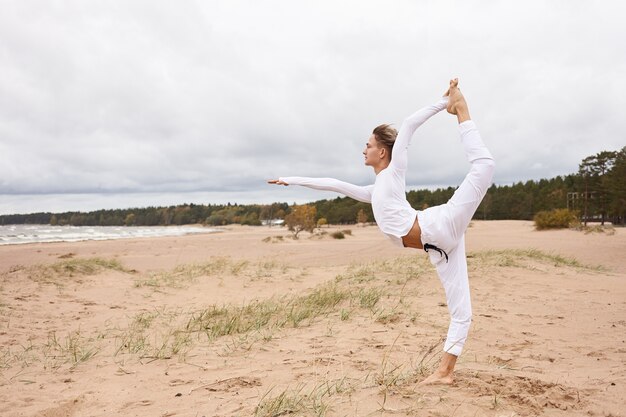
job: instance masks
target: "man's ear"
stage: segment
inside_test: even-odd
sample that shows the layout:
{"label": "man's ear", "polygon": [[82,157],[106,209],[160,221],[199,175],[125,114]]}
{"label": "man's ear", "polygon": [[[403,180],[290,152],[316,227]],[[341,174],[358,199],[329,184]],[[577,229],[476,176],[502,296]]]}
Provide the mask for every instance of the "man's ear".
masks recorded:
{"label": "man's ear", "polygon": [[384,159],[386,157],[387,153],[387,149],[385,147],[381,147],[380,150],[380,154],[379,152],[380,158],[380,159]]}

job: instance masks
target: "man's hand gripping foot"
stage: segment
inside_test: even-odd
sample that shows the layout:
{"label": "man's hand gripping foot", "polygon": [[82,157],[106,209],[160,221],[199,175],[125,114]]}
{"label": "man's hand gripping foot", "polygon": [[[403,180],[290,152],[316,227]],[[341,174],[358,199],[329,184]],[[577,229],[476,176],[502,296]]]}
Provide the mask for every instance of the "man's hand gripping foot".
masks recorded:
{"label": "man's hand gripping foot", "polygon": [[447,95],[449,95],[449,99],[447,107],[448,114],[449,113],[457,116],[459,123],[470,120],[469,110],[467,104],[463,95],[458,87],[458,77],[450,81],[450,86]]}

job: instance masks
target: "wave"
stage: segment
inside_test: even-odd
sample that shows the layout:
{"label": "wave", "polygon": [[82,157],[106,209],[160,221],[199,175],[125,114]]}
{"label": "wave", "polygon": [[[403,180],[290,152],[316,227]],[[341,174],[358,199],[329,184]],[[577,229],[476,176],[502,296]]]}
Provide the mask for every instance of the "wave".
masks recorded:
{"label": "wave", "polygon": [[181,236],[191,234],[214,233],[222,230],[197,226],[132,226],[128,227],[122,226],[62,226],[40,225],[5,225],[0,227],[0,245],[59,242],[72,242],[90,240],[105,240],[152,237]]}

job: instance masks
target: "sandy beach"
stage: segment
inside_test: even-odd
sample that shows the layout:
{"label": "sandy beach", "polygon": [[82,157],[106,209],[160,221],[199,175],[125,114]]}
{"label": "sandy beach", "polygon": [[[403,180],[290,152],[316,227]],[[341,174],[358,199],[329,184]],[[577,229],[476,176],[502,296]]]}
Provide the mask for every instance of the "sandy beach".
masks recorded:
{"label": "sandy beach", "polygon": [[[294,241],[283,228],[230,226],[221,233],[172,237],[0,246],[0,416],[284,416],[625,416],[626,411],[626,230],[587,234],[575,230],[535,231],[531,221],[475,221],[466,234],[474,317],[469,339],[458,362],[455,383],[450,386],[417,386],[437,366],[449,320],[442,287],[424,252],[393,247],[374,226],[329,227],[315,237],[304,233]],[[349,229],[344,239],[332,239],[331,232]]]}

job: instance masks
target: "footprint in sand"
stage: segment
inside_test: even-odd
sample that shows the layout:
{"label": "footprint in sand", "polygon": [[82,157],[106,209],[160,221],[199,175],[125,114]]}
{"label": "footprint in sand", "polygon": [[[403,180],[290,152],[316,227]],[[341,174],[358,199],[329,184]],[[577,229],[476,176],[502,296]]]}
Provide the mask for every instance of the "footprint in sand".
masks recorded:
{"label": "footprint in sand", "polygon": [[133,407],[138,406],[149,406],[155,403],[151,400],[141,400],[139,401],[135,401],[124,404],[122,408],[124,409]]}
{"label": "footprint in sand", "polygon": [[529,408],[536,413],[545,412],[545,409],[555,409],[564,410],[581,409],[585,403],[584,397],[588,394],[588,390],[581,390],[561,384],[547,382],[532,378],[520,376],[507,376],[484,373],[476,374],[460,374],[457,383],[461,387],[482,396],[492,397],[496,395],[500,398],[505,399],[509,405],[527,413]]}
{"label": "footprint in sand", "polygon": [[75,398],[77,399],[64,402],[59,405],[58,406],[46,409],[37,414],[38,416],[43,417],[57,417],[62,416],[66,417],[73,416],[77,411],[79,409],[82,402],[82,397]]}
{"label": "footprint in sand", "polygon": [[195,381],[191,380],[173,379],[169,381],[169,386],[176,386],[192,384]]}

